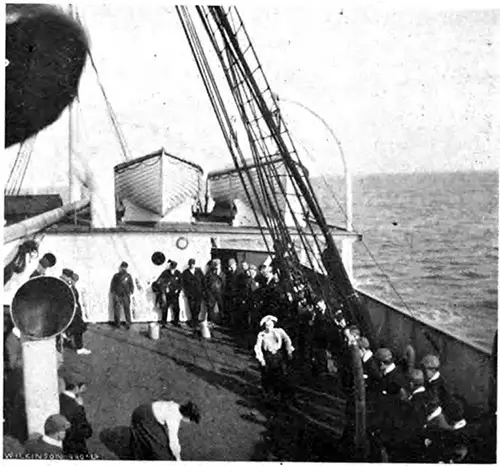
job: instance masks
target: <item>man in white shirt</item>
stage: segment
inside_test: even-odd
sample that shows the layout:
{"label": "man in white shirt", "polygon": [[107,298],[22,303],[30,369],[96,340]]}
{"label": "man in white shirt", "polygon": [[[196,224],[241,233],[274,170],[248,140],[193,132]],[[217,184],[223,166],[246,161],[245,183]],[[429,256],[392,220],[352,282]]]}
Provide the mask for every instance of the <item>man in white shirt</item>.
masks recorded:
{"label": "man in white shirt", "polygon": [[134,460],[172,460],[181,461],[181,448],[178,435],[179,429],[182,421],[199,423],[201,416],[197,405],[191,402],[180,405],[173,401],[157,401],[152,403],[144,404],[134,410],[131,421],[131,449]]}
{"label": "man in white shirt", "polygon": [[282,328],[275,328],[275,324],[277,320],[276,316],[267,315],[261,319],[260,325],[266,328],[258,334],[254,350],[261,367],[262,383],[262,387],[265,395],[279,396],[283,402],[288,394],[289,389],[286,377],[284,354],[284,349],[290,359],[294,350],[291,340],[287,333]]}

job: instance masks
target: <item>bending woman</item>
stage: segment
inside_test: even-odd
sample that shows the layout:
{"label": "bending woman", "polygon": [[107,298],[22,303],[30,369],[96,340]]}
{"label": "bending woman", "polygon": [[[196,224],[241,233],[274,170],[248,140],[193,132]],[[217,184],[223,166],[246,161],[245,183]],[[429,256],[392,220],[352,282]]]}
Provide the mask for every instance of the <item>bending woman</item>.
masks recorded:
{"label": "bending woman", "polygon": [[191,402],[181,405],[172,401],[157,401],[152,403],[144,404],[134,410],[131,421],[131,447],[132,455],[135,460],[174,460],[181,461],[181,449],[178,436],[181,421],[199,423],[201,417],[197,405]]}

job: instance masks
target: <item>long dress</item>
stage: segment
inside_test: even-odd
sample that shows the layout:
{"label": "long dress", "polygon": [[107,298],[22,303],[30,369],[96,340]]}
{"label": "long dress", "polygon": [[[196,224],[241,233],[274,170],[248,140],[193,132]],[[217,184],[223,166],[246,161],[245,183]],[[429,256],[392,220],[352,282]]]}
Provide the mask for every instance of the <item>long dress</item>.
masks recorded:
{"label": "long dress", "polygon": [[167,427],[160,424],[154,416],[151,403],[140,405],[133,413],[131,421],[131,452],[135,460],[158,460],[169,461],[176,460],[170,449],[169,442],[169,437]]}

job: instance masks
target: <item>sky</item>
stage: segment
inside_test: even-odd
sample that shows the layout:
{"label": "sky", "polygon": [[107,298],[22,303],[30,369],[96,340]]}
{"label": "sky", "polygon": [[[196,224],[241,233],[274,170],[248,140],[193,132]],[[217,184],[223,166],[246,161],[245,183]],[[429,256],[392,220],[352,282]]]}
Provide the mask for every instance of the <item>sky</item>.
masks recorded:
{"label": "sky", "polygon": [[[499,35],[500,9],[426,8],[363,7],[351,2],[314,4],[303,3],[242,5],[238,7],[272,89],[280,97],[282,114],[291,132],[302,159],[312,174],[342,174],[343,166],[338,146],[339,142],[354,175],[391,172],[478,170],[497,169],[499,158]],[[173,5],[159,3],[77,2],[78,10],[89,33],[100,80],[116,114],[129,148],[129,157],[135,158],[164,147],[167,151],[200,164],[207,172],[229,166],[231,161]],[[88,64],[81,83],[78,116],[77,172],[80,180],[125,160],[111,126],[95,73]],[[43,193],[45,188],[66,183],[68,170],[67,153],[68,121],[65,113],[61,119],[38,136],[24,185]],[[7,164],[13,163],[18,146],[7,150]],[[226,86],[219,70],[219,85]]]}

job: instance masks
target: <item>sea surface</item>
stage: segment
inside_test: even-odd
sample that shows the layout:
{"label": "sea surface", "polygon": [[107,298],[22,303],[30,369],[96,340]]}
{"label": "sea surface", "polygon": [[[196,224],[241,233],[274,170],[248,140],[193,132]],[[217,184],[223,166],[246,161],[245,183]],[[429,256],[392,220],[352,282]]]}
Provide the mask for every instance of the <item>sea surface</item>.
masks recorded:
{"label": "sea surface", "polygon": [[[498,193],[499,181],[497,172],[455,172],[451,173],[383,174],[358,177],[353,180],[354,211],[354,229],[363,235],[363,241],[354,245],[354,284],[359,288],[409,313],[491,350],[497,324],[498,304]],[[329,221],[336,225],[344,225],[344,216],[339,204],[343,207],[344,191],[343,180],[335,178],[314,179],[320,202]]]}

